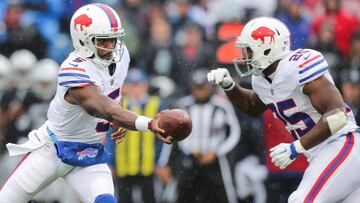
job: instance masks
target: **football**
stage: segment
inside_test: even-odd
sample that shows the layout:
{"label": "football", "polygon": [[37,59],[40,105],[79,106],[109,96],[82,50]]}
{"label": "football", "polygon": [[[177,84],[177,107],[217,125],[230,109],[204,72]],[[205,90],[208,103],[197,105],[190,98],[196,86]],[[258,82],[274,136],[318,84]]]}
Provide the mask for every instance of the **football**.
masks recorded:
{"label": "football", "polygon": [[184,139],[191,133],[192,127],[192,122],[190,117],[186,111],[179,109],[170,109],[172,110],[167,109],[160,112],[157,118],[159,119],[159,127],[165,130],[166,134],[174,141],[180,141]]}

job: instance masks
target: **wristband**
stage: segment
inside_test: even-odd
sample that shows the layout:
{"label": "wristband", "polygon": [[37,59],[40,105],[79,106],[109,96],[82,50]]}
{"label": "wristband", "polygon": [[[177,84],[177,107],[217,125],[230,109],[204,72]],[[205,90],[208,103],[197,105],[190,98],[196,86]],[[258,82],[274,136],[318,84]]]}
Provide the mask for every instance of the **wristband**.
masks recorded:
{"label": "wristband", "polygon": [[233,80],[232,83],[226,87],[222,87],[224,91],[230,91],[235,87],[235,83]]}
{"label": "wristband", "polygon": [[147,117],[143,116],[138,116],[135,121],[135,128],[139,131],[145,131],[149,130],[149,122],[151,122],[152,118]]}
{"label": "wristband", "polygon": [[299,154],[304,152],[306,151],[302,145],[300,141],[301,140],[296,140],[295,142],[291,143],[290,147],[291,151],[291,153],[292,153],[290,158],[293,159],[297,157],[298,155],[299,157]]}

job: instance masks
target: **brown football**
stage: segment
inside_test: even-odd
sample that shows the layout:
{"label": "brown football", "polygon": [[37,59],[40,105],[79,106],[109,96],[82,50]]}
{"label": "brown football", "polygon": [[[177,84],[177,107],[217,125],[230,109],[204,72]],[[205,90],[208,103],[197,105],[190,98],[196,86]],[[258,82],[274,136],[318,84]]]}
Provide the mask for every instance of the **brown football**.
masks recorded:
{"label": "brown football", "polygon": [[171,138],[175,141],[179,141],[184,139],[191,133],[192,127],[192,121],[188,113],[185,111],[181,109],[170,109],[172,110],[167,109],[160,112],[158,116],[159,122],[159,127],[165,130],[166,134],[166,135],[171,136]]}

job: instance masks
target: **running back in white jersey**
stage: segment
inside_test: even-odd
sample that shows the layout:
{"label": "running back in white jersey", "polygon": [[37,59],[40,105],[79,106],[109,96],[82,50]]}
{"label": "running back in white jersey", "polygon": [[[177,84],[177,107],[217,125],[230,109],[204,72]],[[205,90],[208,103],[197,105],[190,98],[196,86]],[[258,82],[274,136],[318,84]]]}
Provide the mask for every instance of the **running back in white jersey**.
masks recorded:
{"label": "running back in white jersey", "polygon": [[47,127],[54,133],[59,140],[92,143],[100,142],[105,136],[109,128],[109,124],[106,120],[94,117],[90,115],[80,106],[71,104],[64,99],[65,94],[69,88],[78,87],[84,87],[90,85],[95,85],[99,87],[102,94],[119,101],[121,96],[120,92],[126,76],[130,59],[127,49],[125,48],[122,60],[116,64],[116,70],[111,77],[109,73],[108,67],[101,67],[95,64],[90,60],[81,56],[75,52],[72,52],[66,60],[62,64],[59,70],[57,91],[55,96],[50,105],[47,116],[48,116],[48,120],[40,129],[42,132],[47,133],[46,128]]}
{"label": "running back in white jersey", "polygon": [[[279,62],[272,83],[270,83],[262,76],[252,76],[252,87],[264,104],[266,104],[273,112],[277,118],[284,122],[287,129],[295,139],[297,139],[305,134],[314,127],[319,120],[321,116],[312,105],[309,97],[302,92],[304,85],[318,78],[323,75],[332,83],[334,83],[332,78],[327,69],[328,65],[322,54],[314,50],[308,49],[299,49],[294,51],[293,51],[286,57]],[[345,104],[348,118],[348,123],[334,135],[329,137],[328,140],[350,132],[354,132],[357,127],[353,114],[349,106]]]}

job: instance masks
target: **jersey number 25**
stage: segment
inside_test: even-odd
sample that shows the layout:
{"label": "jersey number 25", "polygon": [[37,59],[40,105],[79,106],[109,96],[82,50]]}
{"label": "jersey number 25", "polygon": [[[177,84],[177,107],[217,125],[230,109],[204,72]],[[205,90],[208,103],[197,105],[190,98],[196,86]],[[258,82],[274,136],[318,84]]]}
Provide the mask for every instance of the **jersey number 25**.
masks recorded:
{"label": "jersey number 25", "polygon": [[305,134],[315,126],[315,123],[311,117],[311,116],[304,112],[296,112],[289,116],[288,116],[284,113],[288,110],[296,107],[296,105],[293,99],[289,99],[275,103],[271,103],[267,106],[276,114],[277,118],[281,120],[285,125],[290,124],[290,125],[294,125],[300,122],[303,122],[306,127],[304,129],[298,128],[294,130],[289,131],[295,139],[297,139]]}

